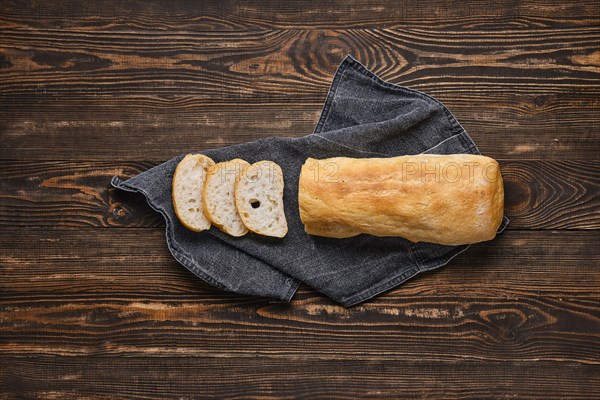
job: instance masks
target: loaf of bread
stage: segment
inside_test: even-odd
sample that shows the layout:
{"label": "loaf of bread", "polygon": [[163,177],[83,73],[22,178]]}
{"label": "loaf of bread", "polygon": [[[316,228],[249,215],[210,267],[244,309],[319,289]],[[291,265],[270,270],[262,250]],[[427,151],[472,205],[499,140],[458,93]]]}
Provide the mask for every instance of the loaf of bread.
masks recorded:
{"label": "loaf of bread", "polygon": [[504,200],[503,183],[498,163],[489,157],[457,153],[456,155],[419,155],[388,158],[370,158],[358,159],[341,157],[317,160],[310,158],[306,161],[301,170],[298,195],[300,216],[308,234],[336,238],[346,238],[365,233],[376,236],[399,236],[414,242],[427,242],[450,245],[457,245],[485,241],[494,238],[502,220]]}

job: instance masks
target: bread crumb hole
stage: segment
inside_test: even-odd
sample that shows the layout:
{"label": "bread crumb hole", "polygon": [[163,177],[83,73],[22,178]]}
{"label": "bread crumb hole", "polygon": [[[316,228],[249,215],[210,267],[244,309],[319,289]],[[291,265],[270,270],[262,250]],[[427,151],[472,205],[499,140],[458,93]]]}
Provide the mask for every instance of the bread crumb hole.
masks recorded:
{"label": "bread crumb hole", "polygon": [[252,208],[256,209],[260,207],[260,201],[259,201],[255,199],[250,199],[250,204]]}

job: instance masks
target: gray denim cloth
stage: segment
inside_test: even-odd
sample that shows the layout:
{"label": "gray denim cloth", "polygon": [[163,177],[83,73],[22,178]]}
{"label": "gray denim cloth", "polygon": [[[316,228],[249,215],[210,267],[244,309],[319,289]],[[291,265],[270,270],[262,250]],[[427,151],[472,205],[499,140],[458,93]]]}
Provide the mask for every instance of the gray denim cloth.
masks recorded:
{"label": "gray denim cloth", "polygon": [[[240,238],[234,238],[212,227],[209,231],[198,233],[187,230],[178,221],[174,213],[171,198],[171,182],[174,169],[184,155],[176,157],[126,181],[114,177],[111,184],[118,189],[143,193],[151,207],[162,214],[166,221],[166,237],[169,249],[177,260],[200,278],[213,285],[230,291],[290,301],[301,280],[344,306],[354,305],[396,286],[419,273],[443,266],[469,246],[447,246],[428,243],[414,243],[401,238],[382,238],[365,235],[344,239],[334,239],[307,235],[300,220],[298,208],[298,183],[300,170],[307,157],[324,158],[339,156],[358,157],[386,157],[425,153],[439,154],[468,153],[479,154],[477,147],[452,114],[439,102],[425,94],[383,81],[352,57],[347,56],[336,72],[318,123],[313,134],[294,139],[274,137],[243,144],[200,152],[219,162],[241,157],[251,163],[261,160],[273,160],[283,168],[285,212],[290,232],[282,239],[264,237],[252,233]],[[499,231],[503,231],[509,221],[505,217]]]}

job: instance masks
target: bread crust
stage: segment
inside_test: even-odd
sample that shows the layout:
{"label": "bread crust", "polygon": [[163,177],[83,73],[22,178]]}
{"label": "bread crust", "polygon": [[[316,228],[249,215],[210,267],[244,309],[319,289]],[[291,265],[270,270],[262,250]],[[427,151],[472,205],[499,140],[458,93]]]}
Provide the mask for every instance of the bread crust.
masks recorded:
{"label": "bread crust", "polygon": [[300,216],[308,234],[337,238],[351,237],[363,233],[379,236],[400,236],[415,242],[427,242],[451,245],[467,244],[493,239],[501,223],[504,210],[504,198],[503,183],[498,163],[489,157],[466,154],[450,155],[421,155],[386,158],[371,158],[359,159],[342,157],[319,160],[308,158],[300,173],[298,197]]}
{"label": "bread crust", "polygon": [[[190,230],[197,232],[200,232],[206,229],[198,229],[188,224],[185,219],[181,217],[180,208],[178,204],[175,188],[176,183],[178,178],[178,172],[180,172],[180,166],[184,165],[184,161],[188,162],[190,158],[196,158],[198,163],[199,162],[205,163],[207,169],[215,165],[214,161],[210,158],[202,154],[187,154],[179,163],[176,168],[173,175],[172,184],[172,200],[175,213],[178,219],[183,226]],[[208,221],[210,222],[210,218]]]}

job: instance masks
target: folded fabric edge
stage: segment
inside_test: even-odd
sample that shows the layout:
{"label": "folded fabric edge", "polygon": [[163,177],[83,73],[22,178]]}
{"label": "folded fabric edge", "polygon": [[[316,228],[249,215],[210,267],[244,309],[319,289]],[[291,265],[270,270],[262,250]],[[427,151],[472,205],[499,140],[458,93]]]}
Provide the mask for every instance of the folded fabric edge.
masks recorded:
{"label": "folded fabric edge", "polygon": [[352,55],[348,54],[345,57],[338,66],[335,73],[327,93],[324,104],[321,110],[320,117],[318,121],[313,130],[313,134],[320,133],[323,126],[327,120],[329,115],[338,86],[343,76],[345,69],[354,62],[357,62],[355,58]]}
{"label": "folded fabric edge", "polygon": [[[161,214],[165,221],[165,235],[168,248],[174,258],[177,261],[196,276],[214,287],[234,293],[241,293],[230,289],[224,284],[219,281],[199,268],[181,251],[172,243],[169,233],[170,226],[170,222],[165,213],[152,203],[148,194],[143,190],[139,188],[131,186],[117,176],[113,176],[110,183],[114,188],[133,193],[139,193],[143,194],[148,205],[155,211]],[[290,302],[297,290],[301,282],[293,277],[289,277],[286,281],[288,286],[284,292],[273,297],[263,296],[258,296],[254,294],[244,293],[242,294],[260,297],[265,297],[271,300],[271,302]]]}
{"label": "folded fabric edge", "polygon": [[468,249],[471,245],[468,245],[461,248],[457,248],[455,252],[439,261],[434,262],[426,269],[421,269],[418,263],[411,269],[388,279],[382,282],[378,285],[364,290],[343,298],[338,303],[345,307],[351,307],[368,300],[382,293],[392,289],[424,272],[442,267],[448,264],[454,258]]}

